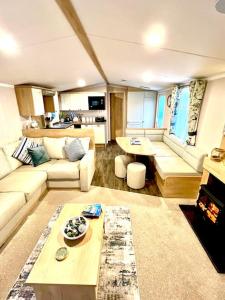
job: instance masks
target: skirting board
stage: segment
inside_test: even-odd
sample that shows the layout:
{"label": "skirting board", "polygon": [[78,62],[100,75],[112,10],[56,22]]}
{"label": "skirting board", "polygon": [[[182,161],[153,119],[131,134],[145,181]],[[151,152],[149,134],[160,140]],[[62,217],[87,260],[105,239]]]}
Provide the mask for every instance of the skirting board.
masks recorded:
{"label": "skirting board", "polygon": [[163,197],[174,198],[180,198],[178,197],[187,198],[196,198],[198,194],[201,180],[201,176],[194,176],[172,177],[167,177],[166,179],[162,179],[159,175],[157,171],[155,174],[155,179],[158,187]]}

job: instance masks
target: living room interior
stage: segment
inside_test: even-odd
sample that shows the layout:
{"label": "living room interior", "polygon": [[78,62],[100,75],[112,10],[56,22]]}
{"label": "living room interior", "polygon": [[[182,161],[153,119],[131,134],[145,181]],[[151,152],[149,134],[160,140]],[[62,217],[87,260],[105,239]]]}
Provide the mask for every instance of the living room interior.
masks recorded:
{"label": "living room interior", "polygon": [[16,300],[92,300],[119,299],[123,300],[176,299],[189,299],[198,300],[225,299],[225,244],[223,240],[225,225],[225,57],[225,0],[118,1],[42,0],[2,0],[0,4],[0,189],[0,299]]}

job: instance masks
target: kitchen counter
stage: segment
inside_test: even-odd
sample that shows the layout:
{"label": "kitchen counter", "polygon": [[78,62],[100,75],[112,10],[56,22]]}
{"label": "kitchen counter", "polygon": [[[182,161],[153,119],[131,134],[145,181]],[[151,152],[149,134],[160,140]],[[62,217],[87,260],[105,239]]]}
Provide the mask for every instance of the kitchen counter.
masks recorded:
{"label": "kitchen counter", "polygon": [[106,121],[102,122],[78,122],[62,123],[57,123],[52,126],[53,127],[45,128],[46,129],[65,129],[69,128],[74,125],[86,125],[84,126],[91,125],[106,125]]}

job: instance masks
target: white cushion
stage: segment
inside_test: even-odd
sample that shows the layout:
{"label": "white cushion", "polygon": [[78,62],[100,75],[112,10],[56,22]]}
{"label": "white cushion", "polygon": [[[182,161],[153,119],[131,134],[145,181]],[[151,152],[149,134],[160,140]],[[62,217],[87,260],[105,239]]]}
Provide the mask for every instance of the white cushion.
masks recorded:
{"label": "white cushion", "polygon": [[13,172],[8,175],[2,179],[0,181],[0,192],[24,192],[24,193],[28,202],[31,198],[33,193],[47,180],[47,176],[46,172],[40,172]]}
{"label": "white cushion", "polygon": [[152,142],[152,145],[156,154],[156,156],[169,157],[178,157],[178,155],[166,144],[162,142]]}
{"label": "white cushion", "polygon": [[22,164],[23,163],[18,160],[12,157],[12,153],[13,154],[15,150],[18,146],[20,142],[21,141],[16,141],[9,143],[3,146],[3,150],[6,156],[10,166],[12,170],[12,171],[16,169],[22,165]]}
{"label": "white cushion", "polygon": [[[88,153],[90,141],[90,137],[81,137],[83,138],[78,138],[80,140],[84,149],[85,153]],[[78,139],[76,138],[68,137],[67,136],[66,143],[70,144],[73,140]]]}
{"label": "white cushion", "polygon": [[204,159],[207,155],[208,154],[195,147],[191,146],[186,146],[185,149],[184,153],[182,154],[182,158],[196,170],[199,172],[202,172],[203,170],[203,161]]}
{"label": "white cushion", "polygon": [[11,192],[7,193],[0,193],[0,229],[2,229],[14,216],[26,203],[24,193],[22,192]]}
{"label": "white cushion", "polygon": [[169,176],[200,176],[200,174],[180,157],[157,157],[156,155],[155,160],[155,166],[161,178],[164,179]]}
{"label": "white cushion", "polygon": [[17,172],[32,172],[43,171],[47,172],[47,170],[58,160],[51,160],[47,162],[37,166],[38,167],[34,167],[31,165],[24,165],[20,167],[16,170],[14,171]]}
{"label": "white cushion", "polygon": [[172,135],[164,134],[163,139],[164,142],[174,151],[180,156],[182,157],[183,154],[185,150],[185,145],[180,142],[179,141],[174,135]]}
{"label": "white cushion", "polygon": [[66,138],[54,138],[44,137],[44,145],[48,154],[51,159],[65,159],[65,153],[64,149],[65,143]]}
{"label": "white cushion", "polygon": [[48,176],[48,180],[63,180],[65,179],[70,180],[74,180],[79,179],[79,169],[80,161],[72,162],[71,162],[67,160],[57,160],[53,165],[48,168],[47,172]]}
{"label": "white cushion", "polygon": [[143,136],[145,135],[144,130],[145,129],[126,129],[126,136],[129,136],[127,137],[132,136]]}
{"label": "white cushion", "polygon": [[8,161],[2,149],[0,149],[0,179],[2,178],[11,172],[11,169]]}

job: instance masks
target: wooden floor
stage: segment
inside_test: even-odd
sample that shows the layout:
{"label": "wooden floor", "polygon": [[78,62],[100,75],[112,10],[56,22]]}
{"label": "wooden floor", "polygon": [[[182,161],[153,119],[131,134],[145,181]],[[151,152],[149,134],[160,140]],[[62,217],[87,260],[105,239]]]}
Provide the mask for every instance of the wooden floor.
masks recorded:
{"label": "wooden floor", "polygon": [[157,186],[155,181],[152,179],[146,181],[146,185],[143,189],[135,190],[128,187],[125,180],[116,177],[114,171],[114,158],[118,155],[123,153],[123,152],[116,143],[108,144],[107,148],[96,148],[96,169],[94,177],[91,185],[97,186],[115,189],[126,191],[134,192],[151,195],[158,196],[162,196]]}

